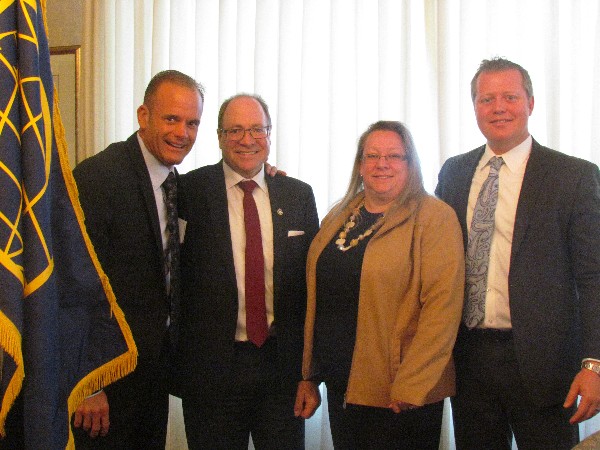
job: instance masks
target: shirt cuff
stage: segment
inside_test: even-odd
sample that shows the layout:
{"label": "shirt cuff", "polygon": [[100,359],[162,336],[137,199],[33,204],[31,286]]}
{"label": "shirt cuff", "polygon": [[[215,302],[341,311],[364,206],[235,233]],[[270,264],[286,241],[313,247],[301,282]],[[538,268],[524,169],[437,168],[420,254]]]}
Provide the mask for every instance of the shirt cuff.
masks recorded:
{"label": "shirt cuff", "polygon": [[102,392],[103,392],[103,389],[101,389],[93,393],[87,397],[85,398],[87,399],[91,398],[97,395]]}

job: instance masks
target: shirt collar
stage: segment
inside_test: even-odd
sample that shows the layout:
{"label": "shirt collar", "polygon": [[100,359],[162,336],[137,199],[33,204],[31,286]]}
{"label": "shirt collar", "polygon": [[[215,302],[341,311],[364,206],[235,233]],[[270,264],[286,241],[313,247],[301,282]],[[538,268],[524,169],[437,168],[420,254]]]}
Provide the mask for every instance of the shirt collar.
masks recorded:
{"label": "shirt collar", "polygon": [[[226,188],[228,189],[236,185],[241,181],[249,180],[236,172],[223,160],[223,171],[224,169]],[[250,178],[255,181],[262,190],[266,192],[268,191],[265,178],[264,169],[264,164],[258,173],[254,177]]]}
{"label": "shirt collar", "polygon": [[[530,134],[523,142],[501,155],[504,163],[511,172],[517,172],[527,161],[531,153],[532,137]],[[487,143],[486,145],[484,153],[480,160],[477,170],[481,170],[486,167],[492,157],[497,156],[491,149]]]}
{"label": "shirt collar", "polygon": [[160,189],[163,183],[170,172],[173,171],[173,166],[168,167],[161,163],[147,148],[138,133],[137,136],[138,140],[146,166],[148,170],[152,186],[154,191]]}

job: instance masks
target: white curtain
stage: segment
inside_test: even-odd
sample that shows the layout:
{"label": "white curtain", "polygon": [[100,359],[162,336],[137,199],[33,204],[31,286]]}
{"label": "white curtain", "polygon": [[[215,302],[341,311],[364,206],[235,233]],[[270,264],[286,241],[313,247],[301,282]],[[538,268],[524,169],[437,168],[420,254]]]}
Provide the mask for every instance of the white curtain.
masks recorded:
{"label": "white curtain", "polygon": [[[357,137],[371,123],[380,119],[402,120],[409,126],[417,144],[427,189],[433,192],[439,168],[446,158],[479,146],[485,141],[477,129],[470,97],[470,81],[480,61],[499,54],[528,68],[533,81],[536,102],[529,129],[538,142],[600,164],[600,9],[598,0],[307,0],[98,0],[85,3],[82,85],[82,123],[80,140],[85,157],[97,153],[116,140],[123,140],[137,129],[135,110],[142,101],[145,86],[154,73],[171,67],[192,75],[206,86],[206,102],[196,146],[178,170],[183,172],[221,159],[215,132],[218,107],[224,99],[240,91],[260,93],[269,104],[274,124],[270,162],[313,186],[321,219],[333,202],[341,197],[348,183]],[[328,448],[327,415],[318,414],[309,424],[310,448]],[[182,448],[176,439],[182,425],[173,421],[170,437],[171,448]],[[584,436],[600,426],[596,419],[581,426]],[[443,439],[443,448],[454,448],[448,429]]]}

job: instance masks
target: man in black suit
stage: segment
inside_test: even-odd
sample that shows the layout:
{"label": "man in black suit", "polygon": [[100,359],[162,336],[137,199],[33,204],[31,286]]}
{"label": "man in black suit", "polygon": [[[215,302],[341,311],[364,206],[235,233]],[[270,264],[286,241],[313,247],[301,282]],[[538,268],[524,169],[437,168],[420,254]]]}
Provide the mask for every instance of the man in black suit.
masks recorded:
{"label": "man in black suit", "polygon": [[[295,392],[300,380],[306,298],[305,261],[309,245],[318,228],[318,218],[312,189],[306,184],[290,177],[265,177],[263,165],[269,155],[271,122],[267,105],[259,96],[242,94],[226,100],[220,108],[217,131],[223,160],[215,165],[201,168],[182,176],[180,213],[187,222],[181,257],[182,277],[182,332],[180,342],[179,369],[186,433],[190,449],[247,449],[250,434],[257,449],[304,449],[304,424],[300,417],[301,406],[294,410]],[[262,248],[255,260],[248,262],[250,239],[245,224],[250,215],[244,206],[246,195],[254,201],[259,218]],[[255,306],[255,293],[251,288],[259,288],[261,311],[258,319],[250,312]],[[249,180],[255,190],[245,193],[239,183]],[[254,331],[257,321],[261,323],[262,335]],[[249,274],[258,267],[258,271],[249,278]]]}
{"label": "man in black suit", "polygon": [[[174,70],[158,73],[150,82],[146,90],[143,103],[137,110],[139,130],[125,141],[112,144],[108,148],[78,165],[74,171],[87,229],[101,264],[109,279],[119,304],[125,314],[138,350],[138,365],[134,372],[84,401],[75,414],[74,425],[88,431],[76,433],[76,448],[164,449],[168,415],[169,365],[177,334],[178,291],[176,285],[178,271],[167,245],[169,237],[167,211],[166,180],[178,177],[173,165],[181,163],[195,142],[203,107],[203,88],[190,77]],[[175,236],[175,246],[180,240]]]}
{"label": "man in black suit", "polygon": [[[469,300],[477,283],[468,279],[464,318],[469,325],[462,325],[456,344],[457,394],[452,401],[457,449],[509,449],[513,433],[519,449],[569,449],[578,441],[577,423],[597,414],[600,402],[600,174],[596,165],[541,146],[528,133],[528,119],[535,104],[530,76],[521,66],[504,59],[483,60],[472,81],[471,90],[478,125],[488,144],[468,153],[450,158],[441,168],[436,194],[454,208],[462,226],[468,260],[474,234],[473,222],[481,223],[477,207],[493,196],[478,199],[491,171],[489,161],[500,156],[497,204],[491,218],[491,244],[488,258],[476,264],[489,264],[478,315],[470,315],[479,308]],[[486,250],[475,246],[474,254]],[[578,394],[582,398],[577,408],[576,401]]]}

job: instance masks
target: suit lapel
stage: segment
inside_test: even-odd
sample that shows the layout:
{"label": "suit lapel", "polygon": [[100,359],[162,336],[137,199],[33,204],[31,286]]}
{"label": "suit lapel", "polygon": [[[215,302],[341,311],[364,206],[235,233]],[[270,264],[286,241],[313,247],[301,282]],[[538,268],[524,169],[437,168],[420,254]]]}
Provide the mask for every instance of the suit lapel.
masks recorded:
{"label": "suit lapel", "polygon": [[231,242],[231,232],[230,228],[228,204],[225,179],[222,163],[222,161],[210,167],[207,173],[207,178],[205,186],[209,187],[206,191],[209,219],[212,224],[211,230],[214,234],[212,241],[217,254],[223,255],[223,261],[226,266],[230,286],[237,290],[237,286],[233,253]]}
{"label": "suit lapel", "polygon": [[[285,247],[287,240],[288,223],[287,218],[291,211],[286,211],[287,202],[285,189],[282,189],[277,176],[273,177],[265,175],[267,184],[269,191],[269,198],[271,209],[273,232],[273,285],[275,290],[280,285],[281,269],[281,259],[285,254]],[[274,293],[274,299],[278,296]]]}
{"label": "suit lapel", "polygon": [[454,206],[463,232],[463,241],[466,249],[468,238],[467,212],[469,196],[473,178],[479,162],[485,150],[485,145],[465,155],[466,156],[460,166],[453,175],[456,177],[457,200]]}
{"label": "suit lapel", "polygon": [[517,254],[521,243],[525,235],[530,219],[536,212],[536,206],[540,192],[546,188],[544,181],[548,168],[544,156],[544,149],[534,140],[533,140],[531,153],[527,164],[519,197],[516,214],[512,241],[511,258]]}
{"label": "suit lapel", "polygon": [[155,238],[156,247],[162,261],[164,257],[162,237],[156,202],[148,170],[145,163],[137,138],[137,134],[133,134],[128,140],[129,144],[128,148],[130,158],[138,184],[142,193]]}

